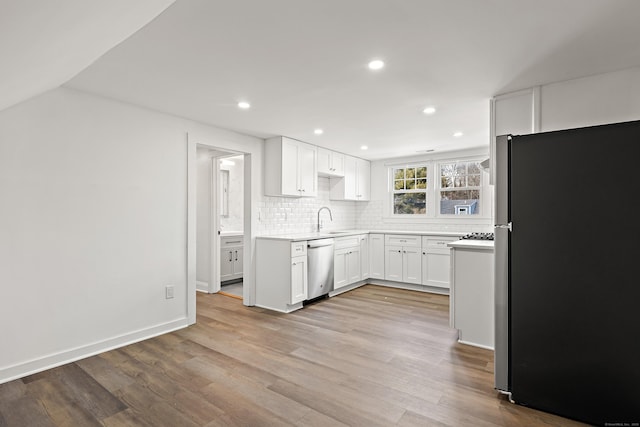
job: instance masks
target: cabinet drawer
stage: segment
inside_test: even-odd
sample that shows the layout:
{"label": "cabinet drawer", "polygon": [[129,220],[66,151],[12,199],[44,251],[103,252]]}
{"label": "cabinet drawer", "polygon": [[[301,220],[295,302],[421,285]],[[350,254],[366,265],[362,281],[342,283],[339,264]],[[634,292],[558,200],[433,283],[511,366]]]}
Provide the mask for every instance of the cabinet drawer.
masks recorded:
{"label": "cabinet drawer", "polygon": [[448,253],[449,251],[448,243],[459,239],[455,237],[438,237],[424,236],[422,239],[422,247],[423,251],[430,253],[436,253],[443,252]]}
{"label": "cabinet drawer", "polygon": [[385,235],[385,245],[390,246],[416,247],[421,247],[421,243],[420,236],[412,235]]}
{"label": "cabinet drawer", "polygon": [[335,250],[354,247],[360,247],[360,241],[361,235],[356,235],[354,236],[342,237],[334,239]]}
{"label": "cabinet drawer", "polygon": [[221,237],[220,240],[220,246],[221,248],[232,247],[243,246],[244,239],[243,236],[239,235],[240,236],[229,236]]}
{"label": "cabinet drawer", "polygon": [[307,241],[300,241],[298,242],[292,242],[291,245],[291,257],[303,256],[307,254]]}

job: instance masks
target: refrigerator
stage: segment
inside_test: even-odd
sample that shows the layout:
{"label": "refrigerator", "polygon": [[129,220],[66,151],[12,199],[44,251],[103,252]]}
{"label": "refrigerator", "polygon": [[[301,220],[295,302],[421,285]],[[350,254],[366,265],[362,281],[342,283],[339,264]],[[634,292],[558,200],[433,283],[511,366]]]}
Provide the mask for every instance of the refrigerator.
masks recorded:
{"label": "refrigerator", "polygon": [[640,121],[635,121],[519,136],[506,135],[496,138],[495,162],[495,388],[509,395],[512,402],[593,425],[640,426],[640,194]]}

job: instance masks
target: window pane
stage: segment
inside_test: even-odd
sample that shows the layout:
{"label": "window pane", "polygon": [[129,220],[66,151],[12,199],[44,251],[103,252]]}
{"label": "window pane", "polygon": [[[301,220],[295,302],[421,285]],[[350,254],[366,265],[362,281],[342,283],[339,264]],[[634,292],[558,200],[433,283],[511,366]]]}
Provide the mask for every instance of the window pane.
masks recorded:
{"label": "window pane", "polygon": [[404,179],[404,169],[395,169],[394,174],[394,178],[397,179]]}
{"label": "window pane", "polygon": [[459,163],[455,165],[455,171],[456,175],[465,175],[466,173],[466,163]]}
{"label": "window pane", "polygon": [[471,215],[480,213],[479,198],[479,190],[456,190],[452,191],[441,191],[440,212],[441,214],[454,215]]}
{"label": "window pane", "polygon": [[416,188],[419,189],[426,189],[427,187],[427,180],[425,179],[417,179],[416,182]]}
{"label": "window pane", "polygon": [[426,214],[426,193],[396,193],[394,196],[394,214]]}
{"label": "window pane", "polygon": [[416,169],[414,168],[407,168],[405,169],[406,173],[406,179],[415,178],[416,173]]}
{"label": "window pane", "polygon": [[478,162],[473,162],[468,164],[468,174],[480,174],[481,172],[480,173],[481,170]]}
{"label": "window pane", "polygon": [[454,186],[457,187],[465,187],[466,185],[466,180],[464,176],[458,176],[454,178]]}
{"label": "window pane", "polygon": [[406,189],[415,189],[415,180],[407,180],[406,183]]}
{"label": "window pane", "polygon": [[425,167],[420,167],[416,169],[416,177],[419,178],[426,178],[427,168]]}
{"label": "window pane", "polygon": [[469,175],[468,178],[468,186],[480,186],[481,184],[480,175]]}
{"label": "window pane", "polygon": [[404,180],[397,180],[394,182],[394,186],[395,190],[403,190],[404,188]]}

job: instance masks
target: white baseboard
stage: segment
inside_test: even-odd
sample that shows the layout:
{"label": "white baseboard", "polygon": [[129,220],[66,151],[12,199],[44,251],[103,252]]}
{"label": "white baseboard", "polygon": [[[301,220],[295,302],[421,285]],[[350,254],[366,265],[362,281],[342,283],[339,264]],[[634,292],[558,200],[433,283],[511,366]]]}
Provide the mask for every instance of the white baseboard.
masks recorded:
{"label": "white baseboard", "polygon": [[0,367],[0,384],[72,362],[114,349],[170,332],[187,327],[189,320],[185,317],[147,328],[97,342],[37,358],[6,367]]}
{"label": "white baseboard", "polygon": [[208,293],[209,291],[209,286],[208,282],[196,281],[196,290],[201,292],[205,292]]}

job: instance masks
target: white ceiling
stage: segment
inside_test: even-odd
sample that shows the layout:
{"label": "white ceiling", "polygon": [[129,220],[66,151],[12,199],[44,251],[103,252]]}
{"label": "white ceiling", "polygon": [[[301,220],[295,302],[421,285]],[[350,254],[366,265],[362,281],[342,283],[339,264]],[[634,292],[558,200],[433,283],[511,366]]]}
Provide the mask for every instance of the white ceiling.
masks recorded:
{"label": "white ceiling", "polygon": [[[432,149],[444,151],[489,145],[489,100],[493,95],[536,85],[640,65],[640,1],[630,0],[178,0],[153,21],[101,57],[68,82],[68,86],[260,137],[283,135],[370,159],[415,155],[418,150]],[[387,67],[374,73],[365,66],[373,58],[384,59]],[[87,16],[81,30],[90,32],[97,17]],[[421,112],[426,105],[434,105],[439,111],[430,117]],[[253,108],[241,111],[235,104],[242,99],[250,102]],[[313,135],[314,128],[324,128],[324,135]],[[464,137],[453,138],[454,131],[464,131]],[[360,145],[369,145],[369,151],[360,151]]]}
{"label": "white ceiling", "polygon": [[116,45],[124,40],[155,17],[175,0],[108,0],[0,0],[0,111],[46,91],[60,86]]}

